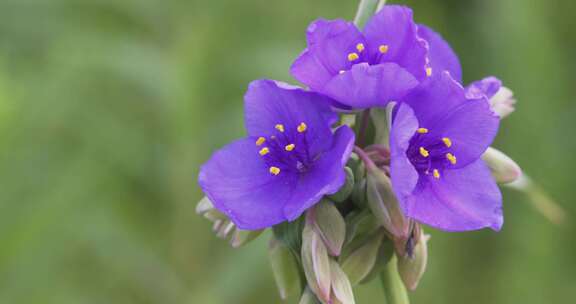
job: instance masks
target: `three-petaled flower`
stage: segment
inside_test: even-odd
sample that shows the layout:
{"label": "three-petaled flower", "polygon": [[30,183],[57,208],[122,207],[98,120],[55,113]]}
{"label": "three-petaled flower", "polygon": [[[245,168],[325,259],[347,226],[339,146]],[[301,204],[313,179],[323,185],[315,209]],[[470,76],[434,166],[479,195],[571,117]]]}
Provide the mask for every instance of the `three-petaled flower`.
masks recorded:
{"label": "three-petaled flower", "polygon": [[488,168],[480,158],[495,137],[499,124],[499,118],[490,108],[485,95],[467,96],[464,88],[450,77],[449,72],[444,72],[426,82],[406,96],[396,110],[392,125],[390,140],[391,150],[391,175],[393,188],[398,198],[405,215],[423,223],[447,231],[466,231],[488,227],[499,231],[503,222],[501,207],[502,203],[501,194]]}
{"label": "three-petaled flower", "polygon": [[291,72],[294,77],[314,90],[332,97],[345,107],[354,108],[364,108],[374,106],[384,106],[387,102],[400,99],[410,90],[435,72],[450,71],[455,79],[460,80],[461,74],[459,62],[446,42],[436,33],[425,26],[414,23],[411,9],[403,6],[391,5],[385,7],[370,19],[362,33],[353,23],[342,20],[316,20],[308,27],[307,34],[308,46],[292,65]]}
{"label": "three-petaled flower", "polygon": [[345,181],[345,173],[343,169],[352,149],[354,141],[353,131],[348,126],[343,126],[333,131],[330,127],[337,121],[337,115],[329,108],[333,101],[324,96],[282,83],[268,80],[259,80],[251,83],[245,97],[245,121],[248,137],[236,141],[216,152],[208,162],[202,166],[199,176],[199,184],[214,206],[229,217],[239,228],[249,230],[266,228],[284,221],[296,219],[307,209],[317,203],[324,195],[336,193]]}

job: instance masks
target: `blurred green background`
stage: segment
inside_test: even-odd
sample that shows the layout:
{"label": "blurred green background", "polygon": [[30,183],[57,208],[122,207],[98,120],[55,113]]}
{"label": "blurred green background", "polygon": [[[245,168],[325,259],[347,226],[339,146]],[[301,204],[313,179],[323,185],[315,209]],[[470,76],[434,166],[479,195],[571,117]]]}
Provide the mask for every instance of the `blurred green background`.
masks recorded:
{"label": "blurred green background", "polygon": [[[358,1],[344,0],[219,0],[0,0],[0,303],[279,303],[266,255],[267,235],[237,251],[212,234],[209,222],[195,215],[194,208],[201,195],[196,180],[199,165],[226,142],[243,135],[242,95],[252,79],[269,78],[291,81],[287,67],[305,45],[304,35],[307,24],[317,17],[353,19]],[[496,145],[514,158],[574,217],[576,130],[576,56],[576,2],[563,0],[416,0],[400,2],[414,7],[416,20],[438,29],[462,58],[466,82],[494,74],[514,90],[518,99],[517,112],[504,121]],[[429,268],[418,290],[411,295],[413,303],[570,303],[576,291],[576,228],[570,221],[562,227],[551,225],[526,202],[526,197],[505,189],[505,226],[501,233],[484,231],[461,234],[431,232]],[[357,303],[380,303],[383,298],[377,281],[357,289]]]}

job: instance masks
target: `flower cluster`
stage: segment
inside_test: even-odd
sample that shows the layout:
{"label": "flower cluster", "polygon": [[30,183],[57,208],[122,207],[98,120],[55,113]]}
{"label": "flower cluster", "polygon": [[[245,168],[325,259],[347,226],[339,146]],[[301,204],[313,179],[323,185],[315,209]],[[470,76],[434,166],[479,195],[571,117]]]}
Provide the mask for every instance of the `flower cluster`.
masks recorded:
{"label": "flower cluster", "polygon": [[[301,297],[316,298],[325,303],[354,303],[351,287],[379,272],[395,257],[399,273],[406,287],[414,289],[425,268],[427,236],[422,233],[422,224],[445,231],[465,231],[486,228],[500,230],[503,224],[502,197],[496,181],[511,182],[520,176],[520,169],[509,157],[489,147],[497,133],[500,119],[511,113],[515,102],[511,92],[492,76],[463,87],[459,60],[447,42],[432,29],[414,22],[411,8],[389,4],[375,14],[362,30],[349,21],[322,19],[312,22],[307,31],[307,47],[290,67],[291,74],[308,88],[302,88],[271,80],[258,80],[251,83],[244,98],[246,137],[233,142],[215,153],[200,169],[199,183],[207,198],[198,206],[198,211],[215,222],[215,229],[222,237],[232,233],[233,245],[238,246],[256,236],[263,229],[271,227],[274,233],[270,246],[270,256],[282,297],[287,296],[294,286],[287,283],[291,280],[307,280]],[[302,268],[291,276],[287,264]]]}

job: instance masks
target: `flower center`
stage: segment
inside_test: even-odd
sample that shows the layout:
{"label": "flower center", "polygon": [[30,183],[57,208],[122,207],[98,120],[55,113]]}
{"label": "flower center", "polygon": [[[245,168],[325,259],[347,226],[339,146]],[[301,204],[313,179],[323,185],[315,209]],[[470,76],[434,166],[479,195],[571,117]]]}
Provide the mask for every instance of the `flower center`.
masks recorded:
{"label": "flower center", "polygon": [[286,128],[284,124],[277,124],[274,126],[275,130],[274,135],[267,137],[260,137],[255,141],[256,146],[260,147],[258,151],[259,154],[269,167],[270,174],[274,175],[278,175],[282,172],[286,172],[301,173],[307,171],[311,164],[313,159],[309,153],[307,138],[306,136],[308,127],[303,121],[299,125],[294,128]]}
{"label": "flower center", "polygon": [[422,127],[417,129],[415,134],[410,141],[410,145],[407,151],[407,155],[409,159],[419,173],[430,174],[435,178],[439,179],[444,169],[454,165],[457,163],[457,157],[449,151],[452,146],[452,140],[448,137],[441,137],[439,138],[430,136],[427,128]]}

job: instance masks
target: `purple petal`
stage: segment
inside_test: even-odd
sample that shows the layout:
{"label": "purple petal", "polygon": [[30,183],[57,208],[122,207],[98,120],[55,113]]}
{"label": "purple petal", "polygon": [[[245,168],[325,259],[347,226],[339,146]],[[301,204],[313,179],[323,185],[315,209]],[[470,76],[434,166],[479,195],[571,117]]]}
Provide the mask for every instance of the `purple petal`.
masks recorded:
{"label": "purple petal", "polygon": [[440,72],[445,71],[449,71],[452,77],[459,82],[462,82],[462,72],[460,63],[458,57],[448,43],[437,33],[430,28],[424,25],[418,25],[418,35],[427,41],[429,48],[428,57],[430,61],[430,65],[434,71]]}
{"label": "purple petal", "polygon": [[498,130],[500,119],[490,108],[489,104],[485,98],[469,100],[460,106],[443,119],[433,126],[429,136],[443,137],[447,137],[451,140],[452,144],[449,151],[456,156],[458,161],[454,168],[461,168],[477,160],[486,150],[495,138]]}
{"label": "purple petal", "polygon": [[[420,38],[417,33],[417,27],[413,20],[412,10],[407,7],[395,5],[387,5],[369,20],[364,30],[364,34],[369,45],[370,51],[374,56],[378,56],[378,62],[395,62],[413,74],[418,80],[426,79],[427,45],[426,41]],[[377,48],[382,45],[388,46],[388,51],[381,56]]]}
{"label": "purple petal", "polygon": [[412,89],[418,85],[418,81],[407,71],[394,63],[388,63],[371,66],[365,63],[355,65],[348,71],[340,74],[327,83],[325,87],[321,92],[337,100],[341,103],[356,108],[365,108],[375,106],[384,107],[389,101],[396,100],[401,98]]}
{"label": "purple petal", "polygon": [[340,71],[349,69],[351,65],[347,58],[349,53],[358,51],[355,48],[358,43],[364,43],[364,38],[353,23],[342,20],[330,20],[319,19],[310,24],[307,31],[307,37],[308,47],[304,51],[295,61],[291,67],[291,74],[298,80],[315,90],[319,90],[335,75]]}
{"label": "purple petal", "polygon": [[488,99],[492,98],[498,91],[502,87],[502,83],[497,77],[490,76],[472,83],[466,87],[466,94],[471,98],[482,96],[484,96]]}
{"label": "purple petal", "polygon": [[402,202],[405,214],[418,221],[439,229],[447,231],[464,231],[475,230],[489,227],[494,230],[499,231],[503,223],[502,208],[502,196],[488,169],[481,159],[464,168],[455,170],[445,170],[440,178],[436,179],[428,176],[422,177],[417,189],[414,194]]}
{"label": "purple petal", "polygon": [[213,154],[210,160],[202,166],[199,175],[199,185],[217,209],[226,215],[241,229],[252,230],[266,228],[286,220],[283,211],[285,204],[290,200],[297,176],[289,174],[280,174],[275,176],[269,173],[269,168],[264,161],[260,158],[254,138],[246,138],[234,142]]}
{"label": "purple petal", "polygon": [[251,83],[245,96],[245,123],[249,136],[270,136],[276,133],[275,125],[283,124],[287,130],[295,130],[300,123],[304,122],[307,126],[306,137],[311,146],[310,151],[315,152],[331,145],[332,133],[330,126],[339,118],[331,109],[332,100],[322,95],[304,90],[300,88],[271,80],[258,80]]}
{"label": "purple petal", "polygon": [[416,170],[405,154],[409,146],[410,140],[418,127],[418,121],[411,108],[405,104],[399,105],[393,121],[390,136],[391,158],[391,165],[390,170],[394,192],[399,199],[401,201],[412,193],[417,184],[419,176]]}
{"label": "purple petal", "polygon": [[324,195],[336,193],[341,188],[345,181],[345,176],[344,167],[351,153],[354,143],[354,133],[348,126],[342,126],[335,131],[332,148],[324,153],[314,164],[310,171],[300,176],[292,196],[284,209],[284,214],[288,220],[293,220],[297,218],[306,210],[318,202]]}
{"label": "purple petal", "polygon": [[411,93],[401,100],[406,102],[413,110],[417,117],[421,127],[431,128],[432,125],[443,119],[450,110],[456,108],[467,101],[463,87],[457,82],[446,72],[442,72],[432,77],[428,80],[423,82],[420,86],[410,92]]}

